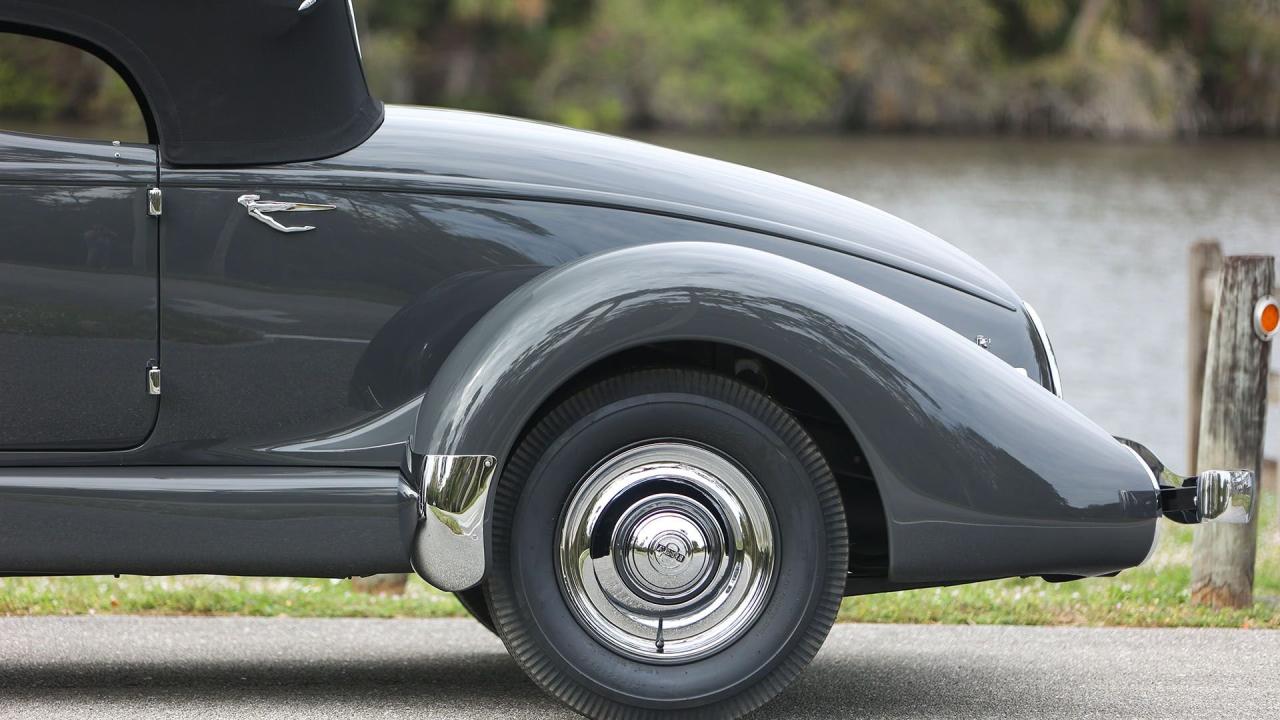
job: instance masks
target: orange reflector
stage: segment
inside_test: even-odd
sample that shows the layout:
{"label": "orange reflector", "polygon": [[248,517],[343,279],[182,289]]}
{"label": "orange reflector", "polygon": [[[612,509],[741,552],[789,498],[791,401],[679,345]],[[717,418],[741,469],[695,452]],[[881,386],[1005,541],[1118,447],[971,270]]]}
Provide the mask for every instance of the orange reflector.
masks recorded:
{"label": "orange reflector", "polygon": [[1280,329],[1280,305],[1274,297],[1266,297],[1259,301],[1254,313],[1255,329],[1260,338],[1266,341],[1274,337]]}

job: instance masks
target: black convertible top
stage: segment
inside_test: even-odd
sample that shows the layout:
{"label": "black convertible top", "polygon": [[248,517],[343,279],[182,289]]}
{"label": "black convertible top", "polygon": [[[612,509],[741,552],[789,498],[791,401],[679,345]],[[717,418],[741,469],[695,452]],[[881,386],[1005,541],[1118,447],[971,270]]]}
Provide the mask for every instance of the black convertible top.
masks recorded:
{"label": "black convertible top", "polygon": [[203,166],[280,163],[318,159],[342,153],[364,142],[383,121],[383,105],[369,95],[348,0],[0,0],[0,30],[42,36],[69,42],[97,54],[122,73],[143,106],[152,139],[159,144],[162,160],[172,165]]}

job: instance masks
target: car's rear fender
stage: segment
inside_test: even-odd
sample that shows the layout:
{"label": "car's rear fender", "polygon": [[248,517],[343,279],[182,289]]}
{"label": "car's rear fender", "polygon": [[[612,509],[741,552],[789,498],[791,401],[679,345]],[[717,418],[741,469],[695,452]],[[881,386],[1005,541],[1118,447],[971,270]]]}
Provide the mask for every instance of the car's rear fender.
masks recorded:
{"label": "car's rear fender", "polygon": [[969,580],[1031,574],[1094,575],[1140,564],[1151,546],[1158,512],[1149,475],[1132,453],[1073,408],[1002,361],[933,320],[890,299],[816,268],[759,250],[712,243],[659,243],[589,256],[539,276],[497,305],[469,331],[432,381],[418,417],[408,465],[423,493],[424,522],[415,549],[415,566],[428,580],[454,591],[481,580],[487,549],[487,504],[506,458],[537,409],[558,389],[596,361],[636,346],[697,339],[737,346],[777,362],[809,383],[838,412],[865,452],[885,506],[890,540],[890,580],[902,583]]}

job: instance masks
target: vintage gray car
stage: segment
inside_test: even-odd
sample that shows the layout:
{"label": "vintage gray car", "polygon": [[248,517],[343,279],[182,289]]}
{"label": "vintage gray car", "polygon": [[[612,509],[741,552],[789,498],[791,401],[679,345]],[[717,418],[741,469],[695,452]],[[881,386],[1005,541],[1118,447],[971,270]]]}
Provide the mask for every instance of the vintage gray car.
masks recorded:
{"label": "vintage gray car", "polygon": [[738,716],[766,702],[794,680],[824,641],[843,596],[1020,576],[1060,581],[1115,573],[1147,558],[1162,514],[1182,522],[1248,518],[1254,490],[1250,473],[1217,471],[1181,479],[1135,443],[1115,439],[1064,402],[1052,347],[1034,311],[985,267],[924,230],[847,198],[762,172],[602,135],[472,112],[382,106],[366,87],[351,10],[344,0],[0,0],[0,31],[51,38],[95,53],[126,78],[148,122],[151,142],[134,144],[0,132],[0,575],[197,573],[342,577],[415,570],[434,586],[457,594],[540,686],[590,717]]}

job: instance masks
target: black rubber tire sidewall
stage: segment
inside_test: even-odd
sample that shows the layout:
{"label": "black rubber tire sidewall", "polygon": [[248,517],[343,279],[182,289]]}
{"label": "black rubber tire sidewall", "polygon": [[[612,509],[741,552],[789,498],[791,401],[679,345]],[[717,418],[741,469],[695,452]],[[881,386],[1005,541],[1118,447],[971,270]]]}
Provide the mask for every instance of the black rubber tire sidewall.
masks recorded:
{"label": "black rubber tire sidewall", "polygon": [[[818,448],[793,418],[766,397],[733,379],[693,370],[654,370],[612,378],[575,394],[537,423],[520,444],[504,471],[494,507],[494,563],[485,589],[499,632],[518,661],[538,682],[576,710],[595,717],[641,717],[656,711],[685,710],[680,714],[719,716],[743,714],[771,698],[792,680],[817,651],[837,612],[847,561],[847,539],[838,491]],[[633,661],[608,650],[582,628],[562,596],[556,561],[558,521],[576,485],[597,463],[625,448],[668,438],[703,444],[733,460],[753,477],[773,510],[778,572],[770,599],[755,624],[730,646],[705,659],[672,667]]]}

